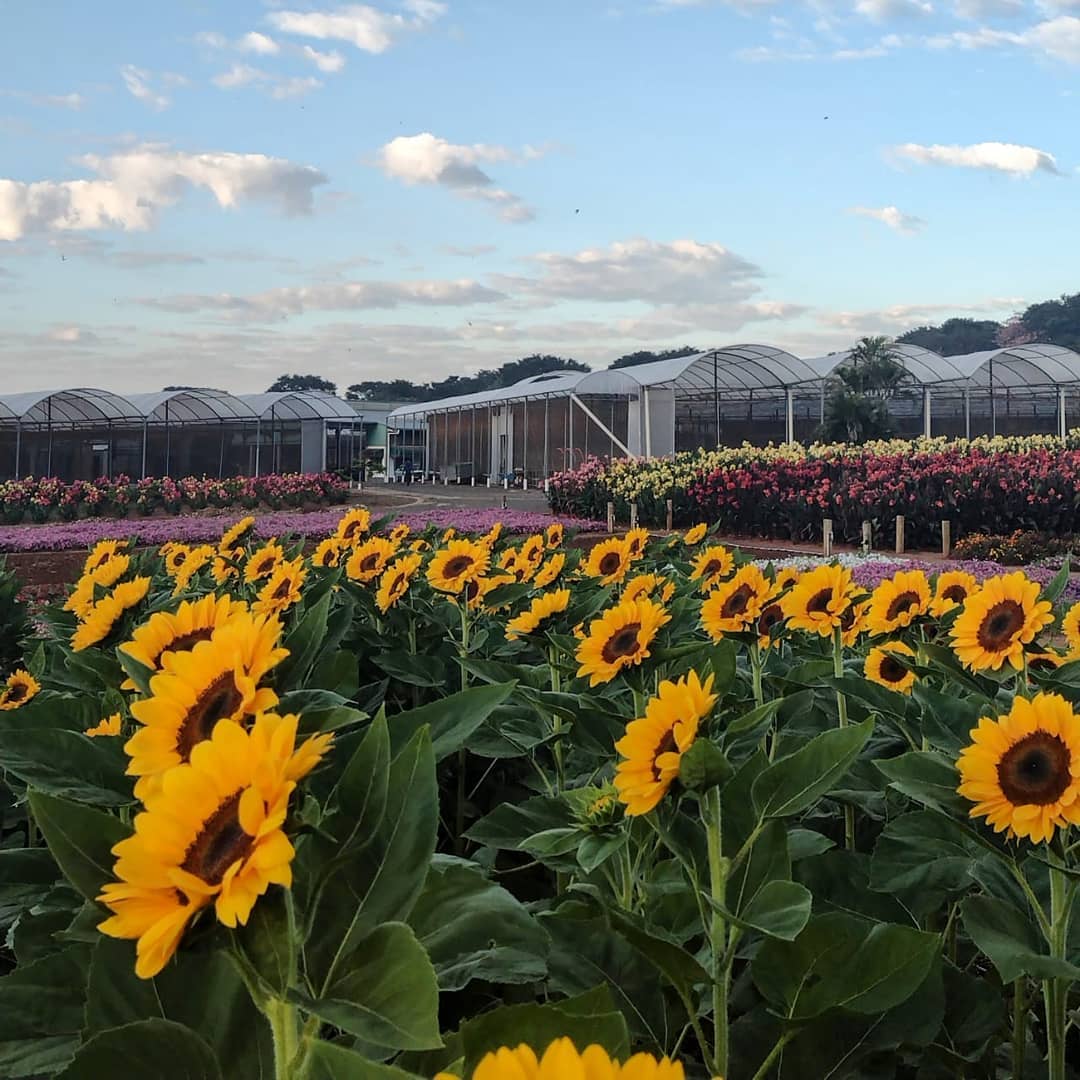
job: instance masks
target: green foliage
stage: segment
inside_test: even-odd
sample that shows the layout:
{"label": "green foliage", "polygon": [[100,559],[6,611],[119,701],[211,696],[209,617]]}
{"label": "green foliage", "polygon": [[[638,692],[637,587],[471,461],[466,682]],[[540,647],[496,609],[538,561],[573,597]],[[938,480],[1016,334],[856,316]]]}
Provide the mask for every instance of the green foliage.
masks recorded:
{"label": "green foliage", "polygon": [[887,399],[902,395],[906,371],[899,362],[888,338],[862,338],[848,354],[846,362],[834,372],[834,384],[825,404],[825,415],[816,437],[825,442],[863,443],[892,436],[894,428],[886,403]]}

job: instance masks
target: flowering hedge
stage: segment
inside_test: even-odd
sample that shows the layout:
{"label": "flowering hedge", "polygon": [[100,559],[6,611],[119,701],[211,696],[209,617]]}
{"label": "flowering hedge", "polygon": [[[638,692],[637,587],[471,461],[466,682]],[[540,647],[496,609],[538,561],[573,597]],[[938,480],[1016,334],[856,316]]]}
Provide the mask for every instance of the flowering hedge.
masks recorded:
{"label": "flowering hedge", "polygon": [[637,503],[640,522],[659,526],[665,521],[667,500],[672,499],[676,525],[708,520],[730,535],[812,540],[820,537],[822,519],[831,518],[836,539],[854,543],[860,539],[863,521],[871,521],[878,536],[891,536],[897,515],[905,515],[908,545],[932,547],[940,544],[940,521],[951,520],[954,535],[1030,529],[1070,533],[1080,531],[1080,433],[1074,431],[1067,440],[1045,437],[877,442],[858,447],[835,445],[744,447],[678,454],[671,460],[590,460],[576,470],[554,476],[548,497],[554,510],[600,519],[611,500],[624,521],[631,501]]}
{"label": "flowering hedge", "polygon": [[333,474],[301,474],[297,473],[220,479],[193,477],[178,479],[167,477],[136,480],[123,475],[91,481],[66,482],[52,478],[30,478],[0,482],[0,520],[7,524],[25,522],[67,521],[89,517],[125,517],[131,515],[149,515],[159,511],[174,514],[211,507],[222,508],[235,506],[250,509],[262,506],[277,509],[344,502],[348,491],[347,483]]}

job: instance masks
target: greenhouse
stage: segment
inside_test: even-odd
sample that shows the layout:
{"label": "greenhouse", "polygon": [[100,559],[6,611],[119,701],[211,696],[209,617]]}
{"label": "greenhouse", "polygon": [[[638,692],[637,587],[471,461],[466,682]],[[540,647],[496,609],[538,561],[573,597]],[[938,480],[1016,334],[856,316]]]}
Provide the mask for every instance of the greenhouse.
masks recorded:
{"label": "greenhouse", "polygon": [[30,475],[51,476],[68,481],[117,476],[255,476],[272,472],[319,472],[329,469],[350,469],[360,451],[362,440],[356,436],[362,422],[348,402],[326,393],[298,392],[239,395],[208,389],[185,389],[123,396],[104,390],[82,388],[56,391],[0,394],[0,480]]}
{"label": "greenhouse", "polygon": [[[390,414],[390,423],[402,432],[427,429],[426,443],[391,441],[390,455],[395,462],[451,482],[488,477],[536,482],[593,456],[663,456],[700,447],[811,441],[823,418],[833,375],[850,357],[846,352],[804,359],[781,348],[762,344],[743,344],[631,367],[587,372],[554,372],[491,391],[402,406]],[[899,432],[903,436],[1062,433],[1080,416],[1080,354],[1057,345],[1027,344],[948,358],[916,345],[894,345],[895,356],[908,373],[901,387],[886,400]]]}

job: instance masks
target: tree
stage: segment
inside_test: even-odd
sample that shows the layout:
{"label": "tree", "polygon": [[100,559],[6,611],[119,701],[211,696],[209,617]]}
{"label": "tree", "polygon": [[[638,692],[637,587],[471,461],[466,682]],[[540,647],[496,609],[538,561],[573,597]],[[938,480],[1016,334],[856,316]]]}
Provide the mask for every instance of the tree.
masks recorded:
{"label": "tree", "polygon": [[949,318],[938,326],[922,326],[901,335],[896,339],[898,343],[918,345],[945,356],[959,355],[994,349],[1003,326],[994,320],[976,320],[968,318]]}
{"label": "tree", "polygon": [[337,389],[336,384],[320,376],[308,374],[306,375],[289,374],[280,376],[269,388],[267,392],[323,391],[334,394]]}
{"label": "tree", "polygon": [[835,382],[826,403],[824,420],[817,435],[822,441],[859,443],[890,436],[895,430],[885,401],[906,394],[903,385],[907,372],[898,361],[892,343],[886,337],[863,337],[850,352],[846,361],[834,371]]}
{"label": "tree", "polygon": [[1080,292],[1030,305],[1019,318],[1023,327],[1031,336],[1028,340],[1040,343],[1055,344],[1076,350],[1080,348]]}
{"label": "tree", "polygon": [[611,369],[624,368],[657,361],[688,356],[697,354],[700,350],[688,345],[680,347],[656,352],[643,350],[621,356],[612,363]]}
{"label": "tree", "polygon": [[387,381],[369,380],[350,385],[347,389],[346,400],[373,401],[406,402],[426,400],[425,388],[405,379],[396,379]]}

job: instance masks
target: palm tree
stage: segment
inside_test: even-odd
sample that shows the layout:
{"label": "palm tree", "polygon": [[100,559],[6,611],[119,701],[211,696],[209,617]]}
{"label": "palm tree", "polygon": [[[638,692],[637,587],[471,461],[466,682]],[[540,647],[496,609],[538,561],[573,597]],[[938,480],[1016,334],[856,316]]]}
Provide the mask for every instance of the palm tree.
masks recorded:
{"label": "palm tree", "polygon": [[846,362],[837,367],[834,373],[834,384],[826,404],[824,419],[817,436],[824,441],[859,443],[890,436],[895,430],[885,401],[907,393],[902,386],[908,374],[899,361],[893,342],[887,337],[863,337],[849,352]]}

